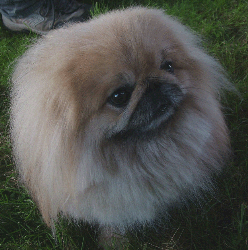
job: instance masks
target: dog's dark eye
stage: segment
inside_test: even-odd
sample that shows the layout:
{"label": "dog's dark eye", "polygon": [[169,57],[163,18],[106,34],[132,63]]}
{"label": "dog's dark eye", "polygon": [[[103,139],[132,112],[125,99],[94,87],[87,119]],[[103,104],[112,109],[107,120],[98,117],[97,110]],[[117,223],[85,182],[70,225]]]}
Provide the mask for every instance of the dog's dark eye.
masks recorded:
{"label": "dog's dark eye", "polygon": [[123,87],[122,87],[113,92],[111,96],[108,98],[108,102],[112,105],[119,108],[126,106],[131,97],[133,89],[131,87],[127,86]]}
{"label": "dog's dark eye", "polygon": [[174,73],[174,69],[172,65],[172,62],[170,61],[166,61],[166,60],[162,62],[160,66],[161,71],[162,70],[165,70],[170,73]]}

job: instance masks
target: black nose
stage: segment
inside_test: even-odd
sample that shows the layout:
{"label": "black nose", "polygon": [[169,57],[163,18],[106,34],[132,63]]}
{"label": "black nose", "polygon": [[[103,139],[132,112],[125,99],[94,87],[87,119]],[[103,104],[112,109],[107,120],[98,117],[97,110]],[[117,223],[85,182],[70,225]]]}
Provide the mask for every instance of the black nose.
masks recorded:
{"label": "black nose", "polygon": [[178,108],[184,97],[181,88],[175,83],[169,83],[163,79],[150,79],[145,82],[147,86],[146,90],[140,99],[130,118],[128,123],[126,127],[119,134],[121,138],[130,135],[142,136],[152,134],[157,131],[165,125],[178,109]]}
{"label": "black nose", "polygon": [[176,84],[171,83],[160,79],[154,78],[150,78],[146,80],[147,88],[145,94],[149,94],[154,91],[159,92],[160,92],[165,95],[174,95],[175,93],[178,94],[178,92],[181,92],[181,88]]}
{"label": "black nose", "polygon": [[147,85],[147,92],[152,92],[152,91],[160,89],[162,84],[161,81],[160,81],[156,79],[150,79],[146,81]]}
{"label": "black nose", "polygon": [[178,106],[181,102],[183,98],[183,94],[180,87],[174,83],[169,83],[164,80],[154,79],[150,79],[146,81],[147,86],[146,90],[137,105],[130,119],[127,129],[133,129],[140,128],[141,130],[149,125],[153,121],[159,118],[160,119],[168,120],[175,112]]}
{"label": "black nose", "polygon": [[164,110],[166,106],[170,105],[174,105],[177,106],[181,101],[183,97],[183,94],[181,89],[178,85],[178,84],[168,82],[164,80],[153,78],[146,80],[147,86],[146,90],[143,97],[146,97],[146,99],[151,99],[148,101],[152,101],[153,104],[156,104],[157,108]]}

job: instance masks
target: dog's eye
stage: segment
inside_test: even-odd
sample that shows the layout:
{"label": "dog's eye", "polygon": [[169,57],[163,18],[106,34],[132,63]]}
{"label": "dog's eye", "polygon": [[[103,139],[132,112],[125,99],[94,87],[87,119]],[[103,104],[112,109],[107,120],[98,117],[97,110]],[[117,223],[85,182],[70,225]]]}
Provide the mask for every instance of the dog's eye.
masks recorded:
{"label": "dog's eye", "polygon": [[161,70],[165,70],[170,73],[174,73],[174,69],[172,65],[172,62],[171,61],[167,61],[165,60],[161,63],[160,68]]}
{"label": "dog's eye", "polygon": [[122,87],[113,92],[111,96],[108,98],[108,102],[112,105],[119,108],[126,106],[131,97],[133,89],[131,87],[127,86],[123,87]]}

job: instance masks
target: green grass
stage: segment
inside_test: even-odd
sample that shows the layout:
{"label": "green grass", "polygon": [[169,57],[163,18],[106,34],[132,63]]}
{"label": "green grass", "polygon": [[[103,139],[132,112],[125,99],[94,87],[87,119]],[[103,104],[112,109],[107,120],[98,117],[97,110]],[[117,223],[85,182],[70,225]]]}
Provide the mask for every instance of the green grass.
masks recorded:
{"label": "green grass", "polygon": [[[241,250],[248,249],[248,13],[248,1],[223,0],[209,1],[194,0],[140,1],[106,1],[95,2],[96,15],[114,8],[121,8],[136,4],[164,8],[169,14],[177,16],[179,20],[190,27],[204,37],[204,45],[226,68],[232,81],[243,96],[241,98],[234,94],[228,94],[223,103],[228,125],[230,129],[233,151],[233,157],[221,176],[217,178],[217,191],[214,196],[206,194],[206,201],[199,204],[190,203],[186,206],[179,208],[172,209],[169,220],[166,224],[167,228],[159,233],[149,228],[145,229],[144,235],[130,234],[130,249],[202,249],[226,249]],[[17,179],[11,155],[11,148],[8,131],[9,105],[9,80],[14,60],[22,54],[35,36],[34,34],[18,34],[6,31],[0,22],[0,65],[1,69],[0,80],[0,249],[96,249],[96,236],[93,229],[88,225],[75,225],[62,220],[61,226],[57,228],[57,241],[55,241],[50,230],[44,224],[37,208],[24,189],[18,186]]]}

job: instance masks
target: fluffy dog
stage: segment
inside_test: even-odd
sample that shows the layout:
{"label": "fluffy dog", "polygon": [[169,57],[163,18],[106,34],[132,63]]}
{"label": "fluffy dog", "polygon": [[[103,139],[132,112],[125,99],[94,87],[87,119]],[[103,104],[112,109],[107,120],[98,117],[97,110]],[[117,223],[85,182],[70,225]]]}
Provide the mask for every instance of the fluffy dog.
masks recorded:
{"label": "fluffy dog", "polygon": [[36,202],[46,223],[52,227],[59,214],[74,219],[97,223],[104,227],[130,227],[136,223],[144,223],[152,221],[157,215],[185,196],[200,189],[209,189],[212,174],[220,171],[230,150],[228,132],[219,101],[219,92],[230,85],[220,64],[205,52],[199,44],[199,40],[192,32],[177,21],[160,10],[137,7],[104,14],[85,23],[79,23],[56,30],[41,38],[18,60],[13,77],[12,102],[11,116],[13,149],[20,176]]}

